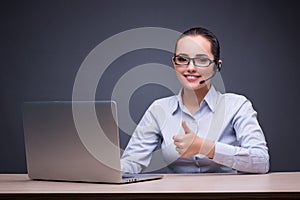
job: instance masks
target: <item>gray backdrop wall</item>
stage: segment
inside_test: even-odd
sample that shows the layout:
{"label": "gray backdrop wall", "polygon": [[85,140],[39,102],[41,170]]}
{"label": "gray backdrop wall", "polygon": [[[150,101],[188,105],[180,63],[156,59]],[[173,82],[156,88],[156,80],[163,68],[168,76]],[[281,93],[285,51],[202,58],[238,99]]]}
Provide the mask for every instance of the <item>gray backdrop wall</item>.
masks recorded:
{"label": "gray backdrop wall", "polygon": [[[22,120],[22,102],[27,101],[71,100],[73,83],[78,69],[89,52],[102,41],[115,34],[129,29],[148,26],[170,28],[181,32],[191,27],[202,26],[212,30],[219,38],[221,45],[221,56],[224,63],[222,71],[222,75],[227,91],[246,95],[253,103],[254,107],[258,112],[258,116],[269,146],[271,158],[271,171],[300,171],[299,146],[300,136],[299,131],[300,113],[299,72],[299,16],[296,1],[234,0],[203,0],[141,1],[91,0],[8,0],[1,2],[0,12],[1,34],[0,97],[0,173],[21,173],[26,172],[26,166]],[[98,87],[96,99],[100,100],[108,97],[118,77],[127,70],[137,65],[153,62],[171,65],[171,54],[156,50],[142,50],[129,53],[121,57],[112,64],[112,70]],[[138,121],[147,107],[154,99],[164,96],[170,95],[170,90],[156,85],[146,85],[137,90],[131,98],[130,111],[134,120]],[[129,138],[122,137],[121,145],[125,146]]]}

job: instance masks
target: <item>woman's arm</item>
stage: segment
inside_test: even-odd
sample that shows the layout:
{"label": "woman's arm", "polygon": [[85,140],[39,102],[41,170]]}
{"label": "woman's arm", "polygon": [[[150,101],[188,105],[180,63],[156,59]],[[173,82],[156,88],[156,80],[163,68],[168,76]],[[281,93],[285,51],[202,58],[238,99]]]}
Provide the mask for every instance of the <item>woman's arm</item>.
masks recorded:
{"label": "woman's arm", "polygon": [[139,173],[148,166],[152,157],[152,153],[157,146],[159,142],[160,136],[160,130],[153,113],[154,106],[152,104],[145,113],[140,122],[136,128],[123,154],[121,160],[121,167],[123,172],[130,173]]}
{"label": "woman's arm", "polygon": [[269,157],[268,150],[263,132],[257,120],[257,114],[254,110],[249,100],[245,99],[245,100],[235,114],[232,121],[232,126],[235,132],[238,143],[238,146],[234,146],[219,142],[214,142],[198,136],[188,128],[184,121],[182,125],[186,135],[175,135],[173,138],[176,149],[181,156],[185,158],[199,154],[205,155],[210,158],[212,158],[215,162],[243,172],[258,173],[267,173],[269,169]]}
{"label": "woman's arm", "polygon": [[240,107],[233,118],[232,122],[233,128],[234,128],[239,146],[234,146],[218,142],[215,143],[215,150],[213,160],[218,163],[232,168],[242,172],[259,173],[267,173],[269,170],[269,156],[265,138],[262,130],[257,119],[257,114],[255,110],[254,110],[250,101],[246,100]]}

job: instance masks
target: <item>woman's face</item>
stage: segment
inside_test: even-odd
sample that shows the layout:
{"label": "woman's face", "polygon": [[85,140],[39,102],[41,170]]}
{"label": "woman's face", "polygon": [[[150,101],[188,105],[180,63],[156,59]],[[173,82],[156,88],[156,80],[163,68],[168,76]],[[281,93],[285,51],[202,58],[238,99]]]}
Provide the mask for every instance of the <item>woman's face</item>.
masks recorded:
{"label": "woman's face", "polygon": [[[200,84],[200,81],[204,80],[210,77],[213,73],[215,63],[211,63],[208,67],[200,67],[194,66],[194,61],[190,60],[189,64],[184,66],[175,64],[173,59],[173,64],[176,71],[177,76],[183,87],[183,88],[191,90],[198,90],[210,84],[209,80],[202,84]],[[202,36],[185,36],[178,41],[176,51],[176,55],[180,55],[184,57],[193,58],[202,58],[207,59],[214,60],[214,57],[211,51],[211,43],[207,39]]]}

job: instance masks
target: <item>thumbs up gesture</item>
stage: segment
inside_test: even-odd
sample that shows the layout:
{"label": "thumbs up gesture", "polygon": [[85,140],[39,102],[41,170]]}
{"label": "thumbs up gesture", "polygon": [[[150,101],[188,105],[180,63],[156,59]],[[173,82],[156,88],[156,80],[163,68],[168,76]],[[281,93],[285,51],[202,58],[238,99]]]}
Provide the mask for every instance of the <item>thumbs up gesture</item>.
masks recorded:
{"label": "thumbs up gesture", "polygon": [[182,121],[182,126],[185,133],[185,135],[177,135],[173,136],[174,143],[176,147],[176,150],[182,157],[187,158],[191,156],[193,156],[200,153],[209,157],[212,158],[214,154],[214,142],[210,141],[207,140],[196,135],[187,125],[185,121]]}

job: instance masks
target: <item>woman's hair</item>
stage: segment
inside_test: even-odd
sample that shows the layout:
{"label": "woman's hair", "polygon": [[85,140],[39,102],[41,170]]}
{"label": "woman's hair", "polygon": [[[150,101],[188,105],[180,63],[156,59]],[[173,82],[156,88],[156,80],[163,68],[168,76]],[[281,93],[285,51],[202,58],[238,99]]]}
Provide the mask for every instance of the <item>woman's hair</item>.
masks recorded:
{"label": "woman's hair", "polygon": [[219,42],[217,38],[212,32],[207,29],[200,27],[196,27],[188,30],[181,34],[176,43],[175,50],[176,53],[177,45],[178,41],[182,38],[186,36],[202,36],[208,40],[211,44],[211,50],[214,57],[214,58],[216,65],[220,58],[220,47]]}

